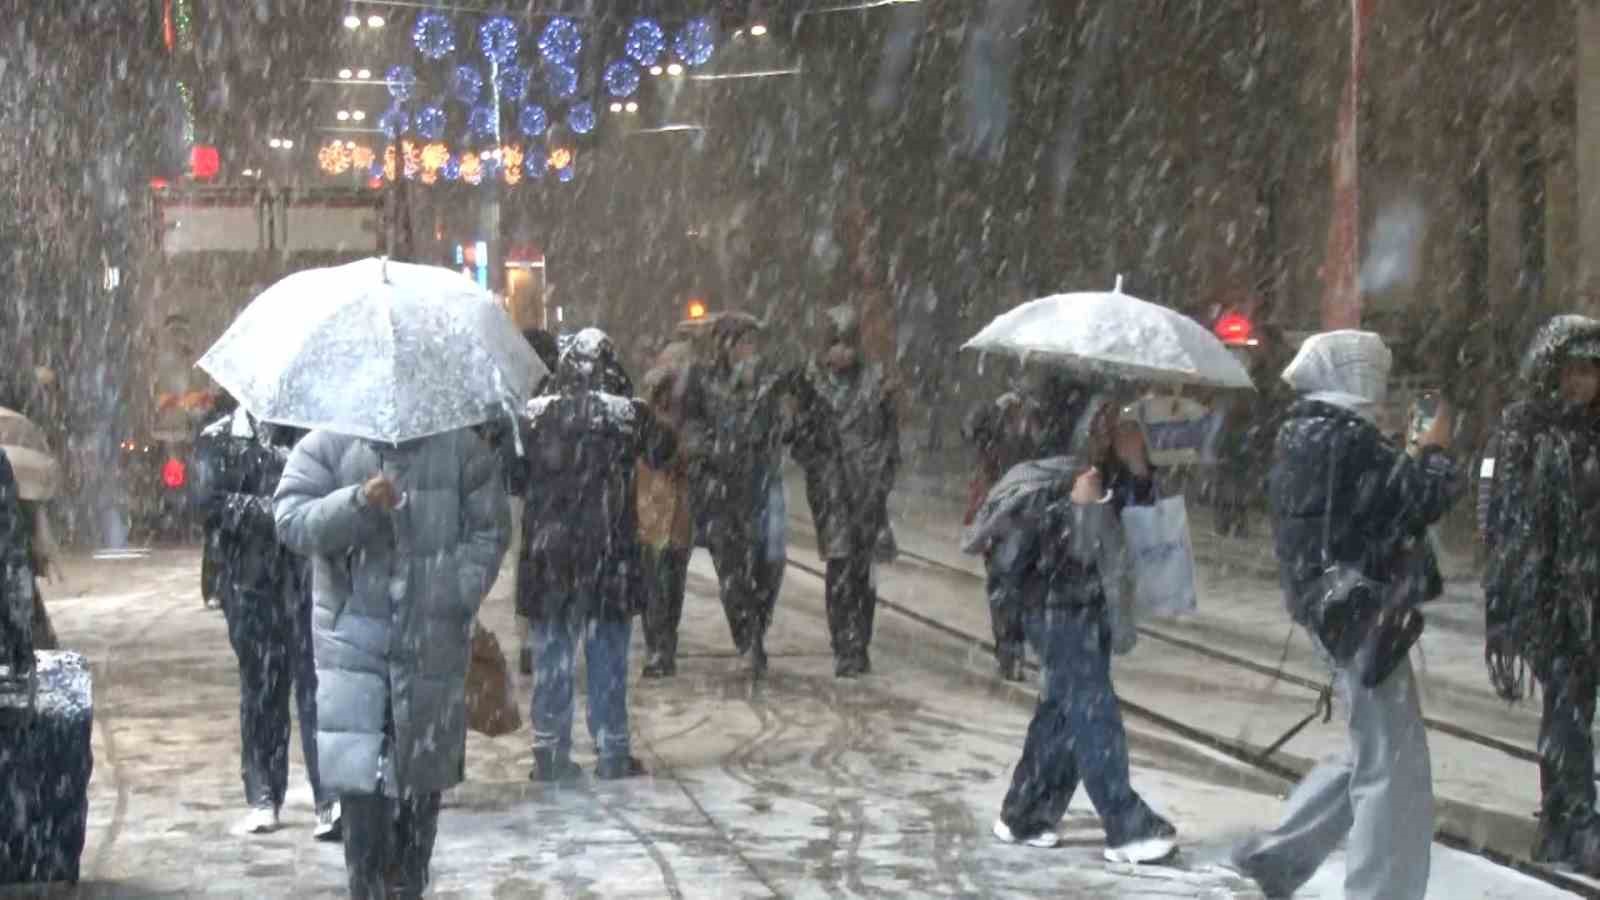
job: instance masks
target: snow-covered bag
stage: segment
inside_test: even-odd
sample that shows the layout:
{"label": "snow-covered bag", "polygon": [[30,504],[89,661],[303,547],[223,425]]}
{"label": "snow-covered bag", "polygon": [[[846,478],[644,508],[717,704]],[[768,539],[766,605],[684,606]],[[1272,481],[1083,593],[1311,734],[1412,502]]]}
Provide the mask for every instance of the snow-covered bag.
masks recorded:
{"label": "snow-covered bag", "polygon": [[1181,495],[1162,499],[1151,505],[1128,506],[1121,513],[1124,537],[1131,560],[1134,582],[1134,605],[1140,616],[1167,617],[1193,613],[1197,608],[1197,595],[1195,565],[1185,501]]}

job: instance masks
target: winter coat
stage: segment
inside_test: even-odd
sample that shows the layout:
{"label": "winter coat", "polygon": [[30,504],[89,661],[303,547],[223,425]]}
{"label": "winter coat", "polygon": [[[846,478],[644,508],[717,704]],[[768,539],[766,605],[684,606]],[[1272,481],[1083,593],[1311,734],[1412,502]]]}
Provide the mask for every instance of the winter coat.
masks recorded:
{"label": "winter coat", "polygon": [[887,501],[899,465],[899,436],[897,415],[880,366],[862,365],[842,376],[815,365],[808,372],[790,428],[791,451],[805,470],[808,500],[812,510],[820,554],[827,559],[841,559],[872,548],[888,524]]}
{"label": "winter coat", "polygon": [[31,669],[34,646],[19,639],[25,630],[30,630],[34,612],[34,577],[27,537],[29,525],[22,508],[14,473],[4,451],[0,449],[0,664],[14,669]]}
{"label": "winter coat", "polygon": [[1120,514],[1128,505],[1148,505],[1156,500],[1155,475],[1137,479],[1121,465],[1107,465],[1108,502],[1081,506],[1069,500],[1074,481],[1084,466],[1072,457],[1058,456],[1023,462],[1006,473],[989,493],[963,535],[962,548],[966,553],[990,553],[991,574],[1010,595],[1018,597],[1025,612],[1051,608],[1104,605],[1111,621],[1118,652],[1126,652],[1133,645],[1132,620],[1131,560],[1123,539]]}
{"label": "winter coat", "polygon": [[676,449],[672,431],[661,424],[646,403],[593,389],[537,397],[529,403],[530,438],[528,467],[530,490],[525,499],[523,531],[525,576],[519,582],[518,612],[536,621],[561,615],[580,605],[586,617],[623,620],[640,611],[642,601],[635,482],[640,462],[659,467],[665,465]]}
{"label": "winter coat", "polygon": [[663,349],[643,381],[645,393],[662,424],[672,429],[678,445],[676,453],[659,469],[641,461],[637,472],[636,499],[640,542],[646,547],[688,549],[693,543],[693,522],[690,504],[687,457],[681,436],[682,422],[676,411],[682,408],[683,393],[692,363],[692,350],[687,342],[674,342]]}
{"label": "winter coat", "polygon": [[758,377],[751,383],[740,383],[729,371],[696,369],[685,398],[685,432],[691,504],[697,530],[705,535],[713,530],[758,536],[765,530],[766,514],[776,488],[781,485],[781,460],[786,433],[782,404],[793,380],[779,377]]}
{"label": "winter coat", "polygon": [[293,554],[277,540],[272,499],[298,432],[266,425],[259,430],[244,411],[238,411],[225,418],[226,434],[209,436],[216,441],[207,476],[216,546],[217,581],[222,590],[254,595],[280,596],[281,587],[294,571]]}
{"label": "winter coat", "polygon": [[641,610],[644,594],[640,568],[635,480],[640,461],[660,467],[676,452],[675,437],[644,402],[609,392],[622,386],[611,341],[596,329],[585,329],[570,342],[560,361],[551,394],[535,398],[528,404],[528,493],[525,498],[519,578],[518,612],[536,621],[577,613],[587,618],[625,620]]}
{"label": "winter coat", "polygon": [[[1277,437],[1268,488],[1282,588],[1292,619],[1307,622],[1307,611],[1300,607],[1309,585],[1324,572],[1329,562],[1351,566],[1368,577],[1403,593],[1404,602],[1417,603],[1439,596],[1443,583],[1425,536],[1426,528],[1440,518],[1460,496],[1465,486],[1460,469],[1446,453],[1433,448],[1415,460],[1383,437],[1376,426],[1350,409],[1306,398],[1291,407]],[[1323,553],[1325,523],[1328,530],[1328,556]]]}
{"label": "winter coat", "polygon": [[1521,378],[1526,397],[1505,409],[1496,442],[1495,468],[1483,527],[1489,556],[1483,577],[1491,673],[1496,685],[1506,696],[1520,696],[1521,680],[1517,657],[1531,664],[1537,674],[1556,658],[1596,659],[1596,602],[1600,595],[1600,418],[1596,409],[1566,409],[1559,398],[1559,371],[1568,358],[1600,358],[1600,321],[1564,315],[1549,322],[1536,337],[1522,364]]}
{"label": "winter coat", "polygon": [[[508,541],[508,508],[496,459],[471,431],[463,429],[393,447],[318,430],[299,443],[291,454],[274,498],[278,535],[293,551],[312,558],[314,588],[313,639],[317,673],[318,751],[323,786],[331,792],[400,795],[444,790],[462,781],[466,733],[464,689],[472,622],[496,575]],[[360,486],[383,471],[405,498],[401,507],[386,513],[365,504]]]}

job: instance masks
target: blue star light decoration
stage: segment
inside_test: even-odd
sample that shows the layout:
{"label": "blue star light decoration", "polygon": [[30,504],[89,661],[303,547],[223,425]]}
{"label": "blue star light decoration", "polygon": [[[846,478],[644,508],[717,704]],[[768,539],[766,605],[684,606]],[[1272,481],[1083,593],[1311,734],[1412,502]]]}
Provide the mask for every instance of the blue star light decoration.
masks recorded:
{"label": "blue star light decoration", "polygon": [[418,16],[412,32],[413,43],[422,55],[431,60],[439,60],[455,51],[455,42],[454,29],[448,18],[437,12],[427,12]]}
{"label": "blue star light decoration", "polygon": [[382,114],[378,122],[379,129],[390,138],[395,138],[407,130],[410,126],[410,120],[408,115],[400,106],[395,105]]}
{"label": "blue star light decoration", "polygon": [[596,114],[592,104],[586,101],[574,105],[568,112],[567,122],[572,131],[581,135],[592,132],[596,124]]}
{"label": "blue star light decoration", "polygon": [[512,19],[504,16],[496,16],[488,19],[481,24],[478,31],[480,49],[485,58],[501,66],[510,65],[515,59],[518,49],[519,38],[516,25]]}
{"label": "blue star light decoration", "polygon": [[714,30],[710,20],[703,18],[696,18],[688,21],[676,36],[674,47],[676,54],[687,66],[702,66],[711,59],[715,48]]}
{"label": "blue star light decoration", "polygon": [[557,171],[557,176],[560,181],[564,183],[571,182],[575,175],[574,166],[570,164],[558,170]]}
{"label": "blue star light decoration", "polygon": [[455,97],[463,103],[469,106],[476,103],[482,91],[483,85],[483,78],[475,68],[463,65],[453,69],[451,76],[451,90]]}
{"label": "blue star light decoration", "polygon": [[545,149],[531,145],[525,152],[523,163],[523,170],[527,177],[536,179],[542,177],[548,165],[548,160]]}
{"label": "blue star light decoration", "polygon": [[453,154],[443,163],[440,169],[440,173],[446,181],[457,181],[460,177],[460,162],[457,155]]}
{"label": "blue star light decoration", "polygon": [[637,91],[641,80],[638,68],[629,60],[615,60],[607,65],[604,71],[603,79],[609,93],[615,97],[629,97]]}
{"label": "blue star light decoration", "polygon": [[468,118],[468,131],[478,137],[491,137],[495,135],[497,128],[496,110],[490,106],[479,106],[472,110]]}
{"label": "blue star light decoration", "polygon": [[546,78],[550,91],[559,98],[565,98],[573,95],[577,92],[578,82],[578,73],[576,68],[570,64],[559,62],[549,62],[546,67]]}
{"label": "blue star light decoration", "polygon": [[541,54],[548,62],[573,63],[581,52],[583,41],[582,33],[574,21],[565,17],[555,17],[548,23],[538,39],[538,47]]}
{"label": "blue star light decoration", "polygon": [[521,109],[518,116],[518,130],[525,136],[531,138],[540,136],[545,132],[548,126],[548,115],[542,106],[529,104]]}
{"label": "blue star light decoration", "polygon": [[386,74],[387,87],[389,92],[394,99],[402,101],[410,99],[415,87],[417,79],[416,72],[410,65],[397,65],[389,68]]}
{"label": "blue star light decoration", "polygon": [[527,71],[519,67],[511,67],[498,70],[496,78],[500,99],[510,103],[516,103],[521,101],[527,93],[529,79]]}
{"label": "blue star light decoration", "polygon": [[429,105],[421,108],[416,115],[414,125],[416,133],[421,137],[427,140],[438,140],[443,137],[448,125],[448,117],[444,109],[436,105]]}
{"label": "blue star light decoration", "polygon": [[654,65],[665,51],[666,39],[663,29],[654,19],[640,18],[631,23],[625,35],[624,50],[627,56],[640,66],[647,67]]}

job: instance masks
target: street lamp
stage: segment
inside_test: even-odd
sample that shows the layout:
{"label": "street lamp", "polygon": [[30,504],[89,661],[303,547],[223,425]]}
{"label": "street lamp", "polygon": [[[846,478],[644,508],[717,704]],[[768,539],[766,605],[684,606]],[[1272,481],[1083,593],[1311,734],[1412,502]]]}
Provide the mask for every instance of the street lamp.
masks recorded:
{"label": "street lamp", "polygon": [[682,76],[684,69],[681,64],[674,62],[667,67],[667,73],[672,76]]}
{"label": "street lamp", "polygon": [[650,67],[650,71],[651,75],[660,77],[663,74],[664,70],[661,65],[657,64]]}
{"label": "street lamp", "polygon": [[366,113],[361,110],[356,110],[351,113],[351,117],[354,121],[359,122],[364,121],[366,117]]}
{"label": "street lamp", "polygon": [[339,110],[336,114],[336,119],[342,122],[350,119],[350,113],[345,110]]}
{"label": "street lamp", "polygon": [[273,149],[280,149],[282,146],[282,140],[278,138],[273,138],[269,140],[269,147]]}
{"label": "street lamp", "polygon": [[377,29],[384,27],[385,21],[381,15],[374,14],[369,16],[366,23],[369,28]]}
{"label": "street lamp", "polygon": [[344,27],[351,30],[359,29],[361,23],[360,17],[353,13],[349,13],[343,20]]}
{"label": "street lamp", "polygon": [[342,68],[338,73],[338,77],[341,79],[349,79],[353,77],[353,71],[349,68]]}
{"label": "street lamp", "polygon": [[626,112],[632,114],[638,112],[639,106],[637,102],[631,101],[625,105]]}
{"label": "street lamp", "polygon": [[759,37],[765,36],[768,32],[767,26],[763,24],[755,24],[750,29],[750,33],[752,36]]}
{"label": "street lamp", "polygon": [[357,72],[357,78],[364,80],[369,80],[372,76],[371,69],[363,68]]}

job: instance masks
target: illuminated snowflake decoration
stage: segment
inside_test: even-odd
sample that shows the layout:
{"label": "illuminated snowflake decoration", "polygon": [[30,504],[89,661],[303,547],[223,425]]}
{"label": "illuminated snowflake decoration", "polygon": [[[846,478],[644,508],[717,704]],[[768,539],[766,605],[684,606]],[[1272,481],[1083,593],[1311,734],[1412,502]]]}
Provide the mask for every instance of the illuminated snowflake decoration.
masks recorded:
{"label": "illuminated snowflake decoration", "polygon": [[452,155],[440,168],[440,174],[448,181],[455,181],[459,179],[461,174],[461,165],[459,159]]}
{"label": "illuminated snowflake decoration", "polygon": [[476,69],[470,66],[463,65],[453,69],[451,76],[451,90],[455,97],[464,104],[471,105],[477,102],[482,92],[483,86],[483,78]]}
{"label": "illuminated snowflake decoration", "polygon": [[448,117],[444,109],[435,105],[428,105],[419,110],[415,117],[414,126],[416,133],[421,137],[427,140],[438,140],[442,138],[448,126]]}
{"label": "illuminated snowflake decoration", "polygon": [[665,33],[660,25],[653,19],[641,18],[632,22],[626,33],[624,47],[625,54],[643,68],[654,65],[665,51],[666,45]]}
{"label": "illuminated snowflake decoration", "polygon": [[524,155],[523,162],[524,173],[530,178],[541,178],[548,165],[548,160],[543,149],[536,146],[528,148]]}
{"label": "illuminated snowflake decoration", "polygon": [[545,132],[548,126],[548,116],[543,107],[536,105],[528,105],[521,109],[518,116],[518,130],[524,135],[531,138],[540,136]]}
{"label": "illuminated snowflake decoration", "polygon": [[379,119],[378,126],[382,132],[391,138],[396,137],[407,130],[410,125],[409,115],[397,105],[387,110]]}
{"label": "illuminated snowflake decoration", "polygon": [[593,105],[588,102],[581,102],[573,106],[568,113],[567,122],[572,131],[581,135],[592,132],[596,124],[596,115]]}
{"label": "illuminated snowflake decoration", "polygon": [[386,74],[387,88],[392,97],[401,101],[410,99],[415,87],[417,79],[415,71],[411,66],[403,65],[397,65],[389,68]]}
{"label": "illuminated snowflake decoration", "polygon": [[496,134],[498,122],[495,108],[488,106],[480,106],[473,109],[469,115],[467,124],[468,130],[472,135],[480,137],[491,137]]}
{"label": "illuminated snowflake decoration", "polygon": [[418,16],[412,34],[413,43],[424,57],[433,60],[439,60],[455,51],[455,40],[454,29],[448,18],[439,13],[427,12]]}
{"label": "illuminated snowflake decoration", "polygon": [[557,170],[557,177],[562,183],[570,182],[575,178],[575,172],[574,167],[570,165]]}
{"label": "illuminated snowflake decoration", "polygon": [[688,21],[675,38],[674,48],[677,56],[688,66],[701,66],[710,60],[715,49],[714,30],[710,20],[703,18],[696,18]]}
{"label": "illuminated snowflake decoration", "polygon": [[609,93],[615,97],[630,97],[638,90],[641,79],[638,68],[629,60],[615,60],[607,65],[604,71],[603,79]]}
{"label": "illuminated snowflake decoration", "polygon": [[552,62],[546,66],[546,78],[551,93],[560,98],[569,97],[576,93],[578,85],[578,76],[577,69],[571,65],[559,62]]}
{"label": "illuminated snowflake decoration", "polygon": [[525,69],[517,67],[504,68],[498,72],[496,81],[501,99],[507,102],[513,103],[520,102],[527,93],[529,77]]}
{"label": "illuminated snowflake decoration", "polygon": [[480,49],[485,58],[502,66],[509,65],[516,57],[519,39],[516,25],[510,18],[503,16],[495,16],[483,22],[478,31]]}
{"label": "illuminated snowflake decoration", "polygon": [[538,47],[542,56],[549,62],[573,63],[581,52],[583,43],[582,33],[574,21],[565,17],[554,17],[547,25],[538,39]]}

